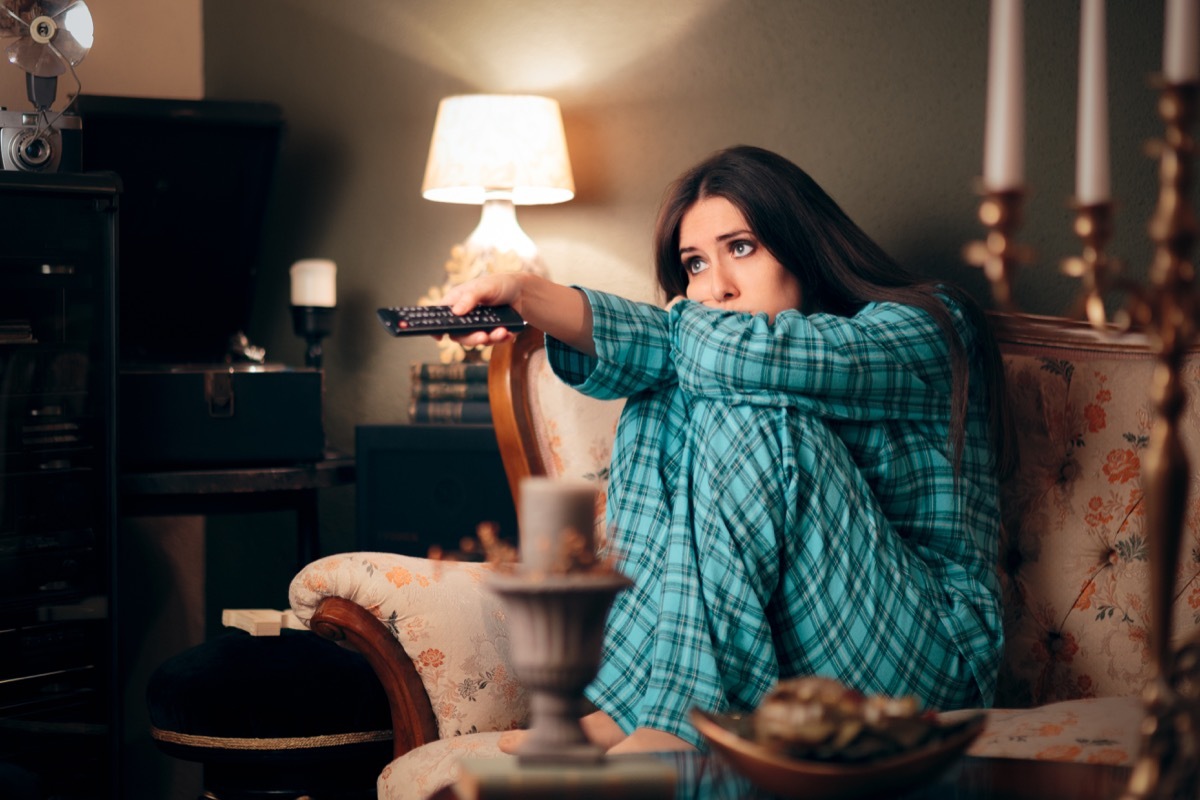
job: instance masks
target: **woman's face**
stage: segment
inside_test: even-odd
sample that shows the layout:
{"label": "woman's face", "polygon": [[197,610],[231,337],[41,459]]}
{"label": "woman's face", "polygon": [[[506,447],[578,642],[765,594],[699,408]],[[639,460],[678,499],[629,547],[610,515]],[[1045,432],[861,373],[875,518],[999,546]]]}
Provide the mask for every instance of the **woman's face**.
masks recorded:
{"label": "woman's face", "polygon": [[781,310],[801,308],[802,290],[797,278],[782,266],[752,232],[741,212],[727,198],[711,196],[699,200],[683,215],[680,226],[680,261],[688,280],[687,298],[713,308],[752,313],[766,312],[772,321]]}

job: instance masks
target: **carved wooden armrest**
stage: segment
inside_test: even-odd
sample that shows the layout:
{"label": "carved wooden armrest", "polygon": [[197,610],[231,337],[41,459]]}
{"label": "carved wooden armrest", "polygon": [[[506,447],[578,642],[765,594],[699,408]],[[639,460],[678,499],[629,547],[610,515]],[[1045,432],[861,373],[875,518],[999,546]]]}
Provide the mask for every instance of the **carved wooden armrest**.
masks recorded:
{"label": "carved wooden armrest", "polygon": [[417,747],[439,738],[437,724],[429,697],[414,664],[401,645],[382,622],[358,604],[340,597],[329,597],[321,601],[311,619],[310,630],[327,639],[348,644],[363,655],[376,673],[385,691],[389,703],[394,734],[393,757],[398,757]]}

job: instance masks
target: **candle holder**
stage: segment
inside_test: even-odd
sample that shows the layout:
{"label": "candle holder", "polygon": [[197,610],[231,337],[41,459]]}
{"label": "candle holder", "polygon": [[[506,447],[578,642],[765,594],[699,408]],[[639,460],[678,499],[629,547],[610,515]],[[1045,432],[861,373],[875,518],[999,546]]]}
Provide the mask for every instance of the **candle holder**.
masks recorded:
{"label": "candle holder", "polygon": [[512,573],[493,576],[489,587],[503,598],[508,613],[514,670],[530,694],[531,725],[529,734],[516,753],[522,764],[598,764],[605,759],[605,749],[589,741],[580,723],[583,710],[583,691],[598,673],[606,616],[617,593],[633,585],[629,579],[610,570],[552,575]]}
{"label": "candle holder", "polygon": [[1081,291],[1074,315],[1086,318],[1096,330],[1108,334],[1115,328],[1120,332],[1127,332],[1132,326],[1132,315],[1125,309],[1119,309],[1111,320],[1106,312],[1104,297],[1111,292],[1120,291],[1131,298],[1131,303],[1139,302],[1143,296],[1140,285],[1123,277],[1121,263],[1108,257],[1104,249],[1111,237],[1113,209],[1111,201],[1091,204],[1073,203],[1075,215],[1073,230],[1082,242],[1081,255],[1065,258],[1061,265],[1062,273],[1081,280]]}
{"label": "candle holder", "polygon": [[323,355],[322,340],[332,332],[334,307],[312,306],[301,306],[291,305],[294,334],[306,340],[305,366],[312,368],[321,369]]}
{"label": "candle holder", "polygon": [[633,583],[606,563],[597,560],[594,537],[596,486],[589,482],[530,476],[521,480],[518,496],[520,562],[491,578],[488,586],[502,598],[508,614],[514,670],[530,693],[531,731],[517,752],[520,763],[599,765],[605,758],[605,750],[589,741],[580,723],[584,702],[583,691],[598,673],[606,618],[615,596]]}
{"label": "candle holder", "polygon": [[[1199,83],[1160,83],[1159,112],[1167,128],[1163,139],[1150,144],[1149,153],[1160,160],[1158,204],[1148,228],[1155,249],[1148,281],[1140,285],[1121,277],[1118,265],[1106,257],[1103,251],[1111,232],[1111,203],[1076,206],[1075,230],[1083,242],[1082,254],[1063,263],[1066,272],[1082,279],[1081,303],[1090,322],[1106,332],[1113,332],[1104,309],[1103,295],[1115,289],[1125,292],[1128,301],[1115,317],[1117,333],[1135,328],[1146,333],[1158,362],[1152,394],[1156,414],[1143,479],[1151,583],[1151,651],[1156,674],[1144,692],[1146,712],[1141,726],[1142,746],[1122,800],[1196,797],[1200,784],[1200,637],[1195,637],[1176,652],[1170,640],[1177,569],[1190,480],[1190,468],[1180,433],[1180,422],[1187,399],[1182,373],[1185,354],[1196,340],[1200,317],[1200,290],[1189,254],[1196,236],[1196,223],[1187,199],[1193,142],[1189,132]],[[1012,286],[1017,266],[1026,257],[1013,242],[1020,200],[1020,191],[986,192],[979,217],[990,230],[986,242],[973,242],[964,252],[968,261],[984,268],[999,307],[1013,311]]]}
{"label": "candle holder", "polygon": [[1196,797],[1200,784],[1200,662],[1197,657],[1200,640],[1194,639],[1176,654],[1170,639],[1177,568],[1190,480],[1190,464],[1180,436],[1180,420],[1188,399],[1181,372],[1186,351],[1195,342],[1200,318],[1200,297],[1189,255],[1196,236],[1196,222],[1188,200],[1193,143],[1190,133],[1199,83],[1180,84],[1160,81],[1159,113],[1165,124],[1165,138],[1150,144],[1149,153],[1159,159],[1160,190],[1157,207],[1149,223],[1149,236],[1156,245],[1147,286],[1134,297],[1129,309],[1134,323],[1149,333],[1159,364],[1152,392],[1156,416],[1146,460],[1145,495],[1151,578],[1151,648],[1158,674],[1144,693],[1148,713],[1142,724],[1142,749],[1124,796],[1128,800],[1174,797]]}
{"label": "candle holder", "polygon": [[964,251],[964,259],[969,263],[982,269],[991,286],[993,296],[1000,308],[1006,311],[1016,310],[1011,291],[1020,266],[1032,260],[1032,252],[1027,248],[1016,243],[1015,234],[1020,222],[1020,213],[1024,192],[1019,188],[1000,190],[982,190],[983,199],[978,216],[989,230],[986,240],[969,243]]}

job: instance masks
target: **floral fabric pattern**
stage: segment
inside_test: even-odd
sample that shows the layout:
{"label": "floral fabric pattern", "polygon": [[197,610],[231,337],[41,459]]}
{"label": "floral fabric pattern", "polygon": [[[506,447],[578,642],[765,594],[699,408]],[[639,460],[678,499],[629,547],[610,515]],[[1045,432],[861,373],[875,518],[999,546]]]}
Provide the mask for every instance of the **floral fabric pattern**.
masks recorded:
{"label": "floral fabric pattern", "polygon": [[457,781],[460,775],[460,760],[465,757],[478,758],[516,758],[500,751],[498,744],[500,732],[474,734],[436,741],[415,749],[393,761],[382,771],[377,782],[378,800],[411,800],[429,797],[440,789]]}
{"label": "floral fabric pattern", "polygon": [[432,703],[441,739],[479,731],[501,731],[525,726],[528,715],[528,700],[512,669],[506,619],[502,602],[485,585],[491,570],[487,564],[434,561],[387,553],[352,553],[321,558],[305,567],[293,580],[289,592],[292,608],[306,625],[322,599],[333,596],[346,598],[369,610],[388,627],[413,661]]}
{"label": "floral fabric pattern", "polygon": [[[1004,345],[1010,407],[1014,411],[1021,460],[1018,473],[1003,486],[1003,548],[1000,572],[1006,593],[1006,659],[997,705],[1027,707],[1064,700],[1135,694],[1150,680],[1153,668],[1150,648],[1149,551],[1142,477],[1154,416],[1149,395],[1155,362],[1149,353],[1111,348],[1077,349]],[[1174,628],[1177,639],[1194,633],[1200,621],[1197,573],[1200,568],[1200,493],[1193,478],[1177,577]],[[1193,463],[1200,457],[1200,409],[1190,402],[1180,425]],[[1200,377],[1200,366],[1194,358],[1186,370],[1193,396]]]}
{"label": "floral fabric pattern", "polygon": [[[1137,697],[1125,696],[1059,702],[1031,709],[995,709],[987,711],[987,727],[967,752],[970,756],[1008,758],[1120,765],[1132,764],[1140,750],[1139,725],[1143,715],[1142,701]],[[941,715],[943,720],[949,721],[968,712],[955,712]]]}
{"label": "floral fabric pattern", "polygon": [[539,449],[549,477],[580,479],[597,484],[596,542],[605,542],[605,494],[609,481],[609,467],[618,419],[624,406],[624,400],[603,401],[585,396],[563,382],[552,372],[544,348],[531,354],[528,372],[532,387],[529,399]]}

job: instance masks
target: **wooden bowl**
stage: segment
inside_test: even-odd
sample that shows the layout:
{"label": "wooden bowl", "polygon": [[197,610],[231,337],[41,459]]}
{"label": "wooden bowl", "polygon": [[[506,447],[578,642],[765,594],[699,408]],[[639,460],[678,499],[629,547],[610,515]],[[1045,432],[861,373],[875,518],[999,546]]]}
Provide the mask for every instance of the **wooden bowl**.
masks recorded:
{"label": "wooden bowl", "polygon": [[984,729],[986,716],[983,712],[946,726],[935,740],[906,752],[863,763],[844,763],[797,759],[776,752],[752,740],[751,716],[720,714],[693,709],[690,716],[693,724],[715,752],[719,753],[735,770],[759,788],[783,798],[803,798],[807,800],[846,800],[882,794],[892,795],[931,782],[957,760]]}

